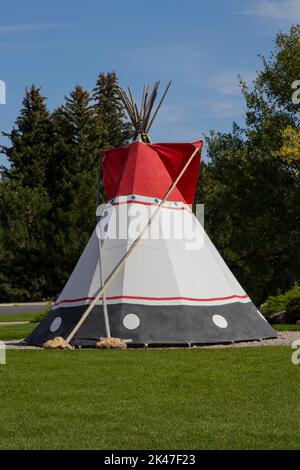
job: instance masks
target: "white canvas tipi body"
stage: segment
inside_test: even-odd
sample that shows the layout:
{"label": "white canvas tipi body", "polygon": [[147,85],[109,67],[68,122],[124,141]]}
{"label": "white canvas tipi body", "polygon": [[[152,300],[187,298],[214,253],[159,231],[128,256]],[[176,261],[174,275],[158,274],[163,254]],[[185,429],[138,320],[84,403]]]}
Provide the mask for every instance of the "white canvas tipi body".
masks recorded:
{"label": "white canvas tipi body", "polygon": [[[162,206],[157,216],[105,293],[105,299],[100,299],[72,339],[72,344],[76,346],[94,346],[100,337],[107,336],[104,306],[106,311],[111,335],[123,339],[129,344],[198,344],[219,343],[267,338],[277,335],[257,309],[225,263],[191,210],[199,168],[199,156],[191,164],[181,180],[168,199]],[[142,142],[135,142],[128,146],[105,152],[103,165],[105,189],[109,200],[102,210],[99,222],[67,283],[48,316],[26,340],[28,344],[40,345],[57,335],[67,338],[99,291],[103,282],[109,276],[148,221],[196,146],[201,147],[203,143],[185,144],[146,144]]]}

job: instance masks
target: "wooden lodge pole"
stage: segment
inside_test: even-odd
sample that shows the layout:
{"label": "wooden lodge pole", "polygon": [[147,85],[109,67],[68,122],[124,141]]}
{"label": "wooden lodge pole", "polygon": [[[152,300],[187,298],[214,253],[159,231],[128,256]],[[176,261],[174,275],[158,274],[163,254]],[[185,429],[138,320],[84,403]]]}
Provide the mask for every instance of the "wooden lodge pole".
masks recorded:
{"label": "wooden lodge pole", "polygon": [[[96,230],[96,236],[98,239],[99,266],[100,280],[100,285],[102,289],[104,282],[103,276],[104,278],[104,272],[103,259],[102,250],[103,244],[101,238],[100,227],[99,222],[100,224],[100,215],[97,218],[97,224],[99,228],[98,235]],[[109,319],[107,305],[106,297],[106,293],[103,291],[102,300],[103,312],[105,325],[106,335],[109,338],[111,338],[111,335]],[[97,186],[97,209],[100,203],[100,195],[101,181],[103,174],[103,153],[101,150],[99,161],[98,177]]]}

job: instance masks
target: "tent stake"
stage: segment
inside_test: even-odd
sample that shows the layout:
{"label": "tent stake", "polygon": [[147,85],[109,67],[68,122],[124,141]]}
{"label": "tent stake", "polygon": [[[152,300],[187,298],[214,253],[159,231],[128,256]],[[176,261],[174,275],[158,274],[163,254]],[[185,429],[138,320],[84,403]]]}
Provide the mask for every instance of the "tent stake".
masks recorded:
{"label": "tent stake", "polygon": [[162,206],[166,201],[175,188],[190,164],[193,159],[200,150],[197,146],[196,148],[179,174],[168,190],[146,225],[144,227],[138,236],[131,245],[129,249],[115,267],[106,280],[104,284],[100,289],[98,293],[92,302],[83,314],[81,318],[67,337],[66,342],[69,343],[73,338],[79,329],[93,309],[99,300],[105,290],[110,286],[112,282],[123,266],[134,250],[137,246],[140,240],[143,236],[159,212]]}

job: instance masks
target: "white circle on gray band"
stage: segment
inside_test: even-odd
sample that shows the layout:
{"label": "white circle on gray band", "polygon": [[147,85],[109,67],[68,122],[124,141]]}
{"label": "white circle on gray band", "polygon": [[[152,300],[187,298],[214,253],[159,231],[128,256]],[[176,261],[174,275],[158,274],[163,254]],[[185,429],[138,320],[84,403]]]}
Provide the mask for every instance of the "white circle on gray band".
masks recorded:
{"label": "white circle on gray band", "polygon": [[126,329],[132,330],[138,328],[140,324],[140,318],[135,314],[127,314],[123,319],[123,324]]}
{"label": "white circle on gray band", "polygon": [[227,320],[222,316],[217,314],[214,314],[212,318],[213,323],[220,328],[227,328],[228,324]]}
{"label": "white circle on gray band", "polygon": [[50,326],[50,331],[53,332],[57,331],[60,327],[62,323],[62,318],[60,317],[56,317],[52,322]]}

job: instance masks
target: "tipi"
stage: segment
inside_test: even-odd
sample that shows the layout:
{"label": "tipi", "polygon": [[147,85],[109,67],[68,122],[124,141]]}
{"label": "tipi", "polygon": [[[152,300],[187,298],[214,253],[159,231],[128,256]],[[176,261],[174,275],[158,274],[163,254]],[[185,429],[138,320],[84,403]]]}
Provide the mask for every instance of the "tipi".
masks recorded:
{"label": "tipi", "polygon": [[106,205],[97,209],[98,223],[72,274],[49,314],[25,341],[30,345],[41,345],[48,340],[60,335],[74,346],[94,346],[100,337],[114,336],[133,344],[197,344],[230,342],[276,337],[275,332],[257,309],[229,269],[191,210],[198,176],[202,142],[151,144],[148,132],[168,89],[169,84],[155,112],[152,112],[158,88],[158,81],[150,95],[148,86],[144,91],[140,111],[134,102],[130,90],[128,94],[120,89],[120,95],[136,131],[134,142],[128,146],[105,151],[103,157],[104,186],[108,200]]}

